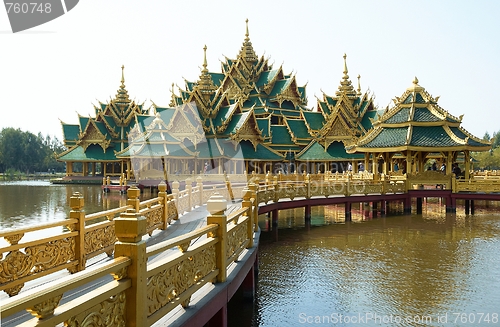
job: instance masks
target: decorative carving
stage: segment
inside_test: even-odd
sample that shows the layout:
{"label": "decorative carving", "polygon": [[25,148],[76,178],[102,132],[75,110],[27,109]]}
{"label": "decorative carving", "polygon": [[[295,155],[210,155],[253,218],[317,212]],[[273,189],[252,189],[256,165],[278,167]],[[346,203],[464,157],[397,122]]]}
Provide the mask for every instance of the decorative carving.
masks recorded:
{"label": "decorative carving", "polygon": [[185,242],[183,243],[178,245],[178,247],[181,251],[182,252],[186,252],[188,248],[190,245],[190,241]]}
{"label": "decorative carving", "polygon": [[19,233],[21,234],[10,235],[8,236],[4,236],[4,238],[9,244],[14,245],[18,244],[18,243],[24,235],[24,233]]}
{"label": "decorative carving", "polygon": [[115,280],[120,280],[126,277],[127,277],[127,268],[125,267],[115,272],[111,273]]}
{"label": "decorative carving", "polygon": [[80,314],[75,316],[64,322],[64,326],[71,327],[103,326],[108,327],[125,327],[125,307],[126,301],[125,292],[120,293],[111,297],[103,302]]}
{"label": "decorative carving", "polygon": [[158,208],[152,210],[146,213],[145,215],[147,222],[147,230],[150,236],[151,236],[154,229],[158,226],[162,224],[163,218],[163,206],[158,206]]}
{"label": "decorative carving", "polygon": [[[75,255],[74,249],[75,245],[74,238],[65,238],[46,243],[25,248],[25,253],[18,250],[12,251],[4,258],[0,261],[0,284],[7,284],[13,281],[27,276],[31,274],[40,272],[58,266],[74,259]],[[19,284],[15,286],[5,289],[5,292],[11,296],[17,295],[25,284]]]}
{"label": "decorative carving", "polygon": [[110,246],[114,245],[117,239],[115,233],[115,228],[114,223],[105,222],[105,226],[85,232],[85,254],[87,255],[104,249]]}
{"label": "decorative carving", "polygon": [[247,223],[241,223],[234,227],[228,232],[227,243],[226,254],[226,258],[231,257],[242,245],[247,239]]}
{"label": "decorative carving", "polygon": [[42,302],[37,304],[32,307],[25,309],[29,312],[34,316],[40,319],[42,319],[51,315],[54,313],[55,308],[57,308],[61,299],[63,295],[64,294],[60,294],[53,298],[45,300]]}
{"label": "decorative carving", "polygon": [[[215,245],[212,245],[193,255],[191,259],[187,258],[149,278],[147,284],[148,312],[148,316],[152,314],[179,296],[197,282],[216,268],[216,260]],[[182,305],[187,307],[187,302]]]}
{"label": "decorative carving", "polygon": [[43,271],[68,262],[75,258],[75,241],[73,237],[69,238],[64,238],[59,240],[55,240],[50,242],[25,248],[25,251],[28,256],[33,256],[34,260],[33,265],[34,268],[32,272],[35,273]]}

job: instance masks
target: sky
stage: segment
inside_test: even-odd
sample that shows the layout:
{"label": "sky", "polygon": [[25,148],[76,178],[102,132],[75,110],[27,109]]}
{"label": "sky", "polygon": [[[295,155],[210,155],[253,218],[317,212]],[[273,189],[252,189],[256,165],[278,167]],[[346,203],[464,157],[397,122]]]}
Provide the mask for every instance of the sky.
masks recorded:
{"label": "sky", "polygon": [[125,66],[125,84],[131,98],[149,107],[152,101],[159,106],[169,106],[172,84],[184,88],[184,79],[197,82],[203,62],[203,46],[207,46],[208,70],[220,73],[221,62],[225,57],[236,58],[245,37],[245,19],[249,20],[250,39],[258,56],[264,55],[276,67],[283,65],[284,72],[295,74],[299,86],[307,84],[309,107],[316,108],[316,97],[335,94],[343,74],[343,55],[347,53],[347,64],[351,80],[357,88],[357,76],[361,74],[361,89],[374,95],[376,105],[381,109],[393,104],[392,99],[403,94],[416,75],[420,84],[433,96],[440,96],[438,104],[455,116],[463,115],[462,127],[478,137],[500,131],[500,113],[497,93],[500,88],[500,1],[490,0],[462,1],[458,0],[380,1],[337,0],[237,1],[81,0],[76,7],[59,18],[23,32],[12,33],[6,12],[0,9],[0,128],[10,127],[62,138],[61,122],[78,124],[78,115],[87,116],[94,114],[93,104],[104,103],[116,95],[121,80],[121,65]]}

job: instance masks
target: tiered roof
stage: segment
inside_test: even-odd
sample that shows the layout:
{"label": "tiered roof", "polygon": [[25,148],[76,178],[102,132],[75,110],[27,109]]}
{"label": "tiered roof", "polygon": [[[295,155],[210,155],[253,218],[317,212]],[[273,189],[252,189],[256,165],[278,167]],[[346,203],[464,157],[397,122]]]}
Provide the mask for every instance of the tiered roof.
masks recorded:
{"label": "tiered roof", "polygon": [[128,146],[128,133],[135,124],[140,120],[149,117],[149,110],[143,108],[143,104],[138,104],[131,100],[125,87],[124,70],[124,66],[122,66],[122,71],[121,82],[115,98],[106,103],[99,102],[99,106],[94,106],[95,112],[95,117],[90,117],[79,116],[79,124],[68,124],[61,122],[63,131],[64,143],[68,149],[62,153],[58,155],[58,159],[64,161],[117,161],[114,151],[120,151]]}
{"label": "tiered roof", "polygon": [[412,85],[401,96],[394,99],[395,105],[392,109],[387,108],[383,114],[378,120],[373,122],[373,129],[359,139],[357,143],[349,147],[349,152],[396,152],[409,150],[433,152],[446,151],[484,151],[490,149],[490,143],[472,135],[460,126],[463,115],[456,118],[437,104],[438,97],[433,97],[418,84],[416,76]]}

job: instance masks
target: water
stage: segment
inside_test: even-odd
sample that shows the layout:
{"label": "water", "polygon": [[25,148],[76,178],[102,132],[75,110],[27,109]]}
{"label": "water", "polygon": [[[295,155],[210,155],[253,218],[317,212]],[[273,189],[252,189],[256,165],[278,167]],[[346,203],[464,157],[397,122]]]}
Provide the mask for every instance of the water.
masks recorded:
{"label": "water", "polygon": [[[312,226],[308,231],[304,226],[303,209],[280,212],[279,242],[273,242],[271,233],[262,232],[259,252],[260,268],[255,304],[244,303],[237,295],[229,305],[230,321],[229,326],[352,326],[462,326],[466,325],[485,326],[500,325],[500,212],[497,206],[476,202],[476,215],[465,217],[463,208],[458,208],[456,215],[445,214],[445,208],[437,203],[426,203],[423,215],[394,215],[383,218],[370,219],[363,206],[354,207],[353,222],[345,223],[342,205],[313,208]],[[126,196],[113,193],[103,195],[99,186],[79,185],[51,185],[47,182],[0,182],[0,216],[1,230],[33,225],[65,219],[70,209],[68,205],[70,196],[77,191],[85,195],[85,212],[90,213],[113,208],[125,204]],[[259,225],[265,230],[267,222],[263,217]],[[396,206],[395,211],[403,209]]]}
{"label": "water", "polygon": [[[279,242],[273,242],[270,233],[262,233],[259,254],[260,268],[255,305],[244,303],[237,297],[232,301],[229,313],[237,312],[237,320],[232,316],[230,326],[354,326],[462,326],[466,325],[487,326],[500,325],[500,215],[495,207],[479,207],[476,200],[476,215],[464,216],[462,207],[456,215],[446,215],[444,207],[429,202],[423,215],[402,215],[373,219],[363,218],[363,213],[357,212],[354,222],[338,223],[344,212],[333,207],[317,208],[312,220],[316,225],[306,231],[300,209],[280,214]],[[248,324],[241,324],[244,314]],[[266,228],[267,222],[262,220],[261,227]]]}

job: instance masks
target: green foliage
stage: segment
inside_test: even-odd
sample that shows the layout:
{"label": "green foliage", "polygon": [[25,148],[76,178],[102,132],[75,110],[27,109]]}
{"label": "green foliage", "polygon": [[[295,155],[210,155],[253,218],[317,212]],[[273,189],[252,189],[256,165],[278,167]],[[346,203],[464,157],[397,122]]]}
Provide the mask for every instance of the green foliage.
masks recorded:
{"label": "green foliage", "polygon": [[9,128],[3,128],[0,132],[0,171],[8,171],[12,173],[7,175],[15,176],[14,171],[27,172],[46,172],[50,170],[59,171],[63,171],[65,166],[63,162],[57,162],[54,154],[64,151],[62,143],[56,138],[52,138],[49,136],[43,137],[41,133],[35,135],[29,132],[25,132],[19,129]]}

